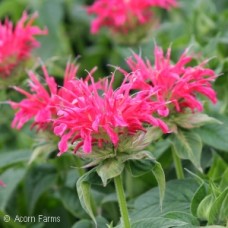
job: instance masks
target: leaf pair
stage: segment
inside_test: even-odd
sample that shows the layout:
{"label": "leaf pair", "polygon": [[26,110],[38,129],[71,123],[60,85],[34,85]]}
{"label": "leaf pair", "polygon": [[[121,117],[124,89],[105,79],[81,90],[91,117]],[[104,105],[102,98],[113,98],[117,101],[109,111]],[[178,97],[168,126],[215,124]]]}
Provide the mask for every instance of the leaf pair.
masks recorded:
{"label": "leaf pair", "polygon": [[[83,175],[77,182],[77,188],[78,194],[81,204],[83,208],[89,215],[97,227],[96,217],[95,219],[93,204],[91,194],[91,183],[100,183],[102,179],[102,182],[105,187],[109,180],[114,178],[120,175],[123,171],[125,166],[124,162],[115,158],[109,158],[99,165]],[[158,162],[151,158],[143,159],[139,159],[147,153],[144,151],[138,154],[138,160],[130,159],[126,161],[127,167],[133,176],[140,176],[151,171],[154,175],[158,183],[160,195],[160,207],[162,207],[162,202],[164,198],[165,190],[165,176],[163,170],[161,166]]]}

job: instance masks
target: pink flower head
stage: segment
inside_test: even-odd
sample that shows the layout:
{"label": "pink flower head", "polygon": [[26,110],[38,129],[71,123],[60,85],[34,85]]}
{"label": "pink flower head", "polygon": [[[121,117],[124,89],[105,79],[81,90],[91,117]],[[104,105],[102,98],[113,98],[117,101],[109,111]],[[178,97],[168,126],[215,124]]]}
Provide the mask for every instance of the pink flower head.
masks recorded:
{"label": "pink flower head", "polygon": [[95,84],[93,78],[90,76],[90,82],[77,79],[69,81],[71,84],[71,90],[65,89],[65,94],[70,94],[70,101],[65,100],[64,105],[61,106],[58,112],[58,118],[54,122],[54,133],[61,137],[59,144],[60,155],[68,150],[68,142],[72,143],[77,142],[75,148],[75,152],[82,146],[85,153],[90,153],[92,150],[92,146],[95,145],[102,147],[103,143],[112,143],[116,148],[118,145],[120,135],[127,134],[131,135],[140,130],[144,130],[144,124],[147,124],[160,127],[164,132],[168,131],[167,126],[158,118],[152,116],[163,104],[160,102],[154,102],[147,98],[156,92],[149,92],[147,91],[136,94],[133,96],[130,95],[131,85],[124,82],[118,89],[114,90],[112,88],[114,77],[113,75],[110,84],[107,78],[102,80],[100,84]]}
{"label": "pink flower head", "polygon": [[17,23],[14,28],[11,21],[5,19],[5,23],[0,23],[0,77],[4,78],[10,75],[15,68],[22,62],[26,60],[30,57],[32,49],[37,48],[39,45],[38,41],[36,40],[34,36],[39,35],[47,35],[47,29],[42,30],[38,27],[32,25],[34,20],[37,16],[36,13],[32,15],[30,20],[26,12],[24,12],[21,19]]}
{"label": "pink flower head", "polygon": [[[38,129],[42,129],[46,128],[48,123],[51,121],[52,117],[56,116],[56,107],[59,101],[56,97],[57,94],[61,93],[61,89],[58,91],[56,82],[53,77],[49,76],[49,75],[44,65],[42,68],[45,77],[45,81],[48,88],[41,84],[37,76],[33,72],[29,72],[29,77],[30,79],[29,84],[31,93],[27,92],[20,88],[14,87],[15,90],[27,97],[18,103],[14,102],[10,102],[11,107],[14,109],[18,109],[18,112],[16,114],[12,123],[12,127],[19,129],[28,121],[34,117],[34,122],[32,126],[38,125]],[[77,67],[72,64],[67,64],[64,77],[64,86],[66,86],[67,88],[68,80],[72,80],[75,76],[77,71]]]}
{"label": "pink flower head", "polygon": [[2,181],[0,179],[0,186],[2,187],[6,187],[6,184]]}
{"label": "pink flower head", "polygon": [[144,24],[151,21],[152,15],[151,7],[158,7],[168,9],[176,5],[176,0],[96,0],[94,4],[88,8],[88,13],[93,14],[97,16],[93,21],[91,27],[91,33],[97,33],[102,26],[108,27],[112,30],[120,32],[125,33],[141,24]]}
{"label": "pink flower head", "polygon": [[[154,56],[155,62],[153,67],[148,59],[144,61],[141,57],[136,54],[131,57],[127,59],[127,63],[131,70],[136,72],[130,76],[134,83],[133,87],[140,90],[147,90],[154,87],[158,89],[158,99],[173,104],[177,112],[179,112],[188,107],[193,111],[196,109],[199,111],[202,111],[203,107],[201,103],[197,97],[197,94],[201,94],[207,97],[214,103],[217,101],[216,94],[212,87],[212,82],[215,80],[216,76],[215,72],[212,70],[204,67],[207,61],[205,61],[199,65],[194,67],[185,65],[191,62],[192,57],[187,55],[187,51],[184,52],[176,64],[171,64],[170,59],[171,49],[169,48],[167,52],[166,56],[164,56],[162,49],[158,47],[155,47]],[[124,75],[129,75],[126,71]]]}

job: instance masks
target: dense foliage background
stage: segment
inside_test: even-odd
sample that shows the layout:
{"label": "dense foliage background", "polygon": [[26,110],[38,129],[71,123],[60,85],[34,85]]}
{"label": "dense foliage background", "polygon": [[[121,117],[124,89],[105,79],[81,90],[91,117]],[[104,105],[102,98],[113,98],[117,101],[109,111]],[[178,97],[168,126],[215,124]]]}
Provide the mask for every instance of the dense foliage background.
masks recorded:
{"label": "dense foliage background", "polygon": [[[85,5],[89,5],[93,1],[79,0],[32,0],[0,0],[0,19],[7,17],[16,22],[25,9],[29,12],[39,11],[37,22],[41,27],[47,26],[49,31],[48,36],[39,38],[42,46],[35,52],[47,66],[50,74],[54,75],[61,85],[65,64],[67,60],[76,58],[80,65],[78,76],[83,78],[86,74],[85,69],[89,71],[95,66],[99,66],[94,75],[97,79],[108,75],[115,69],[109,65],[119,66],[128,69],[123,60],[131,54],[132,50],[145,56],[152,60],[154,44],[155,42],[166,49],[172,44],[172,58],[174,62],[187,47],[191,47],[190,51],[198,54],[198,64],[204,59],[212,58],[207,66],[216,71],[219,76],[214,85],[219,101],[215,107],[205,101],[206,113],[219,119],[223,124],[212,124],[193,130],[201,136],[203,148],[201,159],[201,163],[205,176],[199,182],[198,172],[187,159],[183,161],[183,165],[189,172],[185,171],[187,180],[176,180],[170,149],[170,141],[165,138],[150,146],[149,148],[161,163],[166,173],[167,185],[166,194],[162,211],[159,210],[159,197],[154,176],[149,172],[139,177],[132,178],[126,171],[125,176],[125,185],[131,219],[135,222],[133,227],[163,227],[197,227],[206,225],[207,221],[202,213],[196,213],[197,200],[201,200],[208,194],[203,189],[204,184],[216,186],[216,191],[221,192],[228,187],[228,41],[228,0],[215,0],[179,0],[179,7],[167,12],[160,10],[161,24],[148,38],[139,45],[133,46],[117,45],[104,28],[98,35],[90,35],[90,22],[92,18],[86,14]],[[0,121],[0,178],[8,186],[0,189],[0,227],[69,227],[80,228],[94,227],[93,223],[81,207],[75,188],[75,183],[84,170],[79,168],[79,160],[70,154],[66,154],[60,157],[56,157],[57,151],[56,146],[40,134],[38,139],[34,130],[30,130],[28,125],[20,131],[11,128],[10,124],[13,118],[13,112],[8,105],[0,103],[1,116]],[[94,177],[94,184],[92,188],[93,202],[99,228],[113,221],[113,225],[117,225],[120,217],[113,183],[109,183],[104,189]],[[60,216],[61,221],[57,223],[5,223],[2,217],[6,214],[13,218],[17,215],[25,216],[32,215]],[[20,99],[19,95],[10,88],[0,91],[0,101]],[[192,202],[192,198],[200,185],[204,192],[199,198]],[[228,210],[227,205],[223,212],[218,212],[227,218]],[[26,86],[26,74],[21,79],[20,83]],[[217,218],[211,223],[225,225]],[[221,200],[228,203],[228,193]],[[32,68],[39,72],[39,65],[33,65]],[[194,142],[189,142],[189,146],[193,146]],[[117,75],[120,83],[122,77]],[[204,204],[209,206],[209,200]]]}

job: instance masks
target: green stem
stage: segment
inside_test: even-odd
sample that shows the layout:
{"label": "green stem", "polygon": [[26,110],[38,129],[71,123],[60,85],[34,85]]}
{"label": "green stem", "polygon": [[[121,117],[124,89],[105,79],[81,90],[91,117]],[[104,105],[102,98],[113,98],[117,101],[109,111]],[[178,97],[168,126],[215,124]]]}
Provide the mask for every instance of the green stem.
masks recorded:
{"label": "green stem", "polygon": [[116,177],[115,176],[114,180],[116,191],[118,199],[119,206],[122,219],[123,219],[124,228],[130,228],[131,226],[130,224],[128,212],[127,205],[126,201],[123,187],[121,177],[120,175]]}
{"label": "green stem", "polygon": [[182,164],[180,159],[176,154],[174,149],[172,149],[172,154],[175,167],[177,178],[178,179],[184,179],[184,174]]}

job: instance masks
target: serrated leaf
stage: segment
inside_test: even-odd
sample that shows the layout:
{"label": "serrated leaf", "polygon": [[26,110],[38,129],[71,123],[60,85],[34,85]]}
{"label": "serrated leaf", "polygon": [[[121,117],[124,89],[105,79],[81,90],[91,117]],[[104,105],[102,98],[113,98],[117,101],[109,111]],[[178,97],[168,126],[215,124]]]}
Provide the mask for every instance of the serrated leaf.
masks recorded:
{"label": "serrated leaf", "polygon": [[174,119],[174,122],[179,126],[188,129],[190,129],[203,126],[203,125],[217,123],[217,124],[221,124],[222,123],[218,120],[212,117],[211,117],[204,113],[186,113],[188,114],[184,114],[180,115]]}
{"label": "serrated leaf", "polygon": [[102,164],[98,166],[96,170],[98,174],[101,178],[104,186],[106,186],[108,180],[120,175],[124,169],[124,165],[121,161],[114,158],[112,159],[108,159],[104,160]]}
{"label": "serrated leaf", "polygon": [[78,195],[81,205],[83,208],[92,219],[94,222],[96,227],[97,227],[97,223],[95,218],[91,201],[91,186],[89,182],[88,183],[89,177],[92,173],[96,172],[96,168],[95,168],[87,172],[82,176],[78,179],[76,186],[78,194]]}
{"label": "serrated leaf", "polygon": [[226,188],[219,196],[215,201],[212,206],[210,210],[208,222],[210,224],[226,224],[226,223],[228,220],[228,188]]}
{"label": "serrated leaf", "polygon": [[207,193],[207,189],[205,185],[205,183],[203,183],[197,190],[194,195],[191,202],[191,213],[195,216],[197,216],[197,209],[201,201],[206,197]]}
{"label": "serrated leaf", "polygon": [[134,204],[133,209],[130,216],[133,221],[138,220],[143,218],[160,217],[164,215],[169,212],[176,211],[182,212],[189,213],[190,209],[190,203],[195,191],[199,186],[195,180],[189,179],[183,180],[173,180],[166,183],[166,189],[165,196],[163,202],[163,211],[159,210],[159,204],[160,204],[158,196],[159,191],[158,187],[152,189],[136,198]]}
{"label": "serrated leaf", "polygon": [[175,133],[171,139],[173,141],[171,141],[174,151],[177,155],[179,157],[182,159],[187,159],[191,161],[195,166],[197,169],[201,170],[200,160],[201,158],[202,147],[202,143],[200,137],[196,134],[192,132],[186,132],[179,130],[177,134],[176,135]]}

